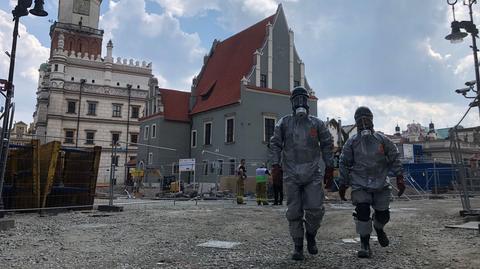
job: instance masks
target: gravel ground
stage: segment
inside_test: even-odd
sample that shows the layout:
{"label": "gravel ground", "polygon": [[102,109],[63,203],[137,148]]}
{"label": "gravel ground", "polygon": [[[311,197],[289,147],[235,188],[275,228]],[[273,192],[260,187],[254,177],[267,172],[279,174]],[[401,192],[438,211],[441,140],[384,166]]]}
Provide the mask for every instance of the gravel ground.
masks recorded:
{"label": "gravel ground", "polygon": [[[258,207],[251,200],[247,205],[237,206],[231,201],[199,201],[197,206],[194,201],[175,202],[171,201],[156,201],[146,204],[126,204],[122,213],[106,213],[94,211],[76,211],[41,217],[37,214],[16,214],[11,216],[16,222],[16,228],[0,233],[0,268],[480,268],[480,236],[477,231],[444,228],[445,225],[461,223],[462,219],[458,215],[461,205],[458,199],[438,200],[395,201],[392,205],[392,218],[386,229],[392,245],[382,249],[377,242],[372,242],[374,256],[370,259],[359,259],[355,256],[359,244],[343,243],[341,239],[356,237],[351,214],[353,207],[348,203],[328,203],[325,217],[317,237],[320,253],[316,256],[307,255],[304,262],[294,262],[289,259],[292,246],[288,233],[288,225],[284,215],[286,208],[270,206]],[[207,248],[196,246],[210,240],[232,241],[242,243],[232,249]],[[148,202],[147,200],[129,200],[117,199],[115,203]],[[480,207],[480,198],[472,198],[473,204]]]}

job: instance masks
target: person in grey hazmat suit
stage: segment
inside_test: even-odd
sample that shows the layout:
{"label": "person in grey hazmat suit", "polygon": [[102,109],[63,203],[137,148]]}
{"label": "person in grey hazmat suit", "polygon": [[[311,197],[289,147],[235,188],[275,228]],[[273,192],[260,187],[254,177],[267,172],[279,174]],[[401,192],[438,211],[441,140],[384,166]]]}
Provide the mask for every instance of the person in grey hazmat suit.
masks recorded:
{"label": "person in grey hazmat suit", "polygon": [[405,189],[405,185],[402,165],[399,159],[399,153],[396,147],[391,140],[382,134],[374,131],[373,118],[373,114],[369,108],[362,106],[356,109],[354,117],[357,129],[357,133],[347,140],[342,150],[339,163],[340,176],[339,183],[339,192],[341,199],[346,201],[345,196],[346,189],[350,186],[352,187],[351,197],[355,210],[354,217],[356,225],[356,231],[360,234],[361,248],[356,255],[361,258],[369,258],[372,254],[369,243],[370,235],[372,231],[372,221],[370,207],[374,208],[373,221],[373,227],[375,228],[379,244],[383,247],[389,246],[389,240],[383,228],[390,218],[389,205],[391,190],[389,183],[387,181],[387,176],[390,171],[395,175],[398,189],[398,196],[402,195]]}
{"label": "person in grey hazmat suit", "polygon": [[272,175],[282,166],[287,198],[287,208],[286,217],[289,222],[289,231],[294,243],[293,260],[304,260],[303,250],[304,236],[306,237],[308,252],[313,255],[318,253],[315,238],[325,211],[323,206],[324,196],[322,182],[322,174],[320,170],[322,159],[325,164],[324,182],[329,188],[333,181],[333,140],[324,122],[313,116],[309,115],[308,99],[309,95],[306,89],[300,86],[293,90],[290,98],[294,114],[285,116],[278,121],[274,130],[274,134],[270,140],[270,155],[272,166]]}

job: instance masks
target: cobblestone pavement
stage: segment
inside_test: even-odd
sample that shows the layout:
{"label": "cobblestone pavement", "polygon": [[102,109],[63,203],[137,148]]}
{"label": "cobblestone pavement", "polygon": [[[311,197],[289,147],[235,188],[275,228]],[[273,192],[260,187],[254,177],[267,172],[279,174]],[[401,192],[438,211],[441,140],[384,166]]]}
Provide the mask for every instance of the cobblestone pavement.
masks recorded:
{"label": "cobblestone pavement", "polygon": [[[391,246],[382,249],[377,242],[372,242],[373,258],[360,261],[355,255],[359,244],[343,243],[342,239],[356,237],[351,212],[354,208],[348,203],[326,203],[327,212],[317,237],[320,253],[316,256],[307,255],[305,262],[294,262],[289,259],[292,245],[288,232],[284,206],[258,206],[250,200],[247,205],[239,206],[229,200],[209,201],[178,201],[174,204],[172,200],[157,201],[117,199],[115,203],[124,205],[124,211],[119,213],[106,213],[95,211],[75,211],[41,217],[35,213],[16,214],[7,217],[15,219],[16,228],[0,233],[0,268],[304,268],[480,268],[480,237],[477,230],[446,229],[444,225],[462,223],[458,213],[461,207],[460,200],[451,198],[438,200],[395,201],[392,205],[392,219],[385,229],[390,236]],[[241,243],[231,249],[208,248],[197,246],[210,240],[230,241]],[[480,198],[472,198],[473,204],[480,205]]]}

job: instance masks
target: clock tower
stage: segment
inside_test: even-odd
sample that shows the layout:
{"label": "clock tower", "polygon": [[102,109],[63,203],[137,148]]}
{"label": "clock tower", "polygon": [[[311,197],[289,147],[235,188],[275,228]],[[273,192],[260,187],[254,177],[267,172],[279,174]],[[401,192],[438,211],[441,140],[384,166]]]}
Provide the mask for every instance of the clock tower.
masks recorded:
{"label": "clock tower", "polygon": [[50,29],[51,45],[51,52],[58,48],[59,44],[64,47],[60,49],[64,49],[70,53],[75,53],[77,57],[92,57],[97,58],[101,53],[103,30],[98,29],[101,0],[59,0],[58,21],[53,24]]}

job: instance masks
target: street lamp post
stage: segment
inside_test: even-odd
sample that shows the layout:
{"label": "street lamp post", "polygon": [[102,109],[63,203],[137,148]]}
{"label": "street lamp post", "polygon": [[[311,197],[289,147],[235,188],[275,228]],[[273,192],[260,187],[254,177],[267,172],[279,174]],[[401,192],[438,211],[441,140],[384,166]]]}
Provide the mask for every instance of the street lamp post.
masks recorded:
{"label": "street lamp post", "polygon": [[[478,30],[476,26],[473,21],[473,13],[472,8],[473,4],[476,4],[477,0],[464,0],[463,4],[468,6],[470,19],[469,21],[457,21],[455,18],[455,5],[459,0],[447,0],[447,4],[448,4],[452,7],[453,19],[451,23],[451,33],[444,38],[448,40],[452,43],[457,43],[462,42],[465,37],[470,33],[472,40],[472,45],[471,47],[473,51],[474,63],[476,91],[474,90],[476,94],[475,99],[470,105],[471,107],[478,106],[479,112],[480,115],[480,107],[479,103],[480,99],[480,75],[478,61],[478,56],[477,54],[478,50],[476,42],[476,38],[478,37]],[[465,84],[473,90],[473,85],[468,85],[467,83]],[[458,90],[457,89],[457,93],[461,93],[465,96],[466,95]],[[461,31],[463,28],[467,33]]]}
{"label": "street lamp post", "polygon": [[12,108],[12,101],[14,94],[14,88],[13,84],[15,60],[17,41],[19,20],[21,16],[26,16],[30,13],[33,15],[43,17],[49,15],[43,8],[44,0],[35,0],[35,4],[33,9],[28,10],[32,4],[32,0],[18,0],[18,4],[12,12],[14,23],[12,46],[10,54],[10,62],[8,79],[5,85],[6,94],[1,93],[5,98],[5,105],[4,107],[5,111],[2,116],[3,118],[3,123],[1,133],[0,150],[0,218],[3,218],[4,214],[3,209],[3,200],[2,196],[6,165],[8,156],[10,124],[9,123],[11,117],[10,112]]}
{"label": "street lamp post", "polygon": [[126,136],[125,155],[125,160],[124,171],[125,169],[124,183],[126,183],[128,178],[128,166],[127,168],[128,162],[128,155],[129,137],[129,133],[130,117],[130,113],[131,97],[131,93],[132,85],[131,84],[127,84],[128,97],[127,114]]}
{"label": "street lamp post", "polygon": [[82,102],[81,104],[82,96],[82,89],[86,81],[85,79],[81,79],[80,81],[79,96],[78,112],[77,119],[76,137],[76,146],[74,147],[78,148],[78,144],[80,132],[79,128],[80,124],[80,118],[81,108]]}

